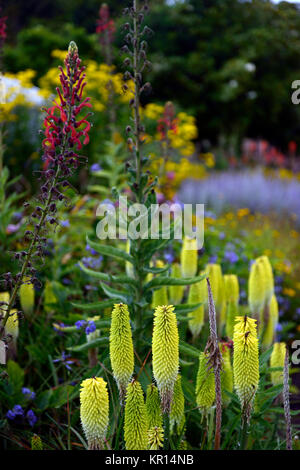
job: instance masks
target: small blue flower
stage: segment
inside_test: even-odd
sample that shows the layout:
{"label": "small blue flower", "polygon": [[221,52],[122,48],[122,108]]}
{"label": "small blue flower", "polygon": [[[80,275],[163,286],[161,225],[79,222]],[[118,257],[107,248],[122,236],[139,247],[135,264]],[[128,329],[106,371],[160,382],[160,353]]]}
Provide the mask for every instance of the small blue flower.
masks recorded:
{"label": "small blue flower", "polygon": [[209,263],[212,264],[216,263],[218,259],[219,258],[215,255],[211,256],[209,259]]}
{"label": "small blue flower", "polygon": [[7,414],[6,412],[6,417],[11,420],[15,419],[16,415],[12,410],[8,410]]}
{"label": "small blue flower", "polygon": [[277,332],[281,332],[282,330],[283,329],[281,324],[279,322],[276,326],[276,330]]}
{"label": "small blue flower", "polygon": [[37,418],[34,412],[31,409],[27,412],[26,417],[30,425],[31,426],[33,427],[37,421]]}
{"label": "small blue flower", "polygon": [[300,308],[297,308],[296,310],[296,314],[299,315],[300,315]]}
{"label": "small blue flower", "polygon": [[34,400],[36,395],[34,395],[36,394],[29,389],[29,388],[24,387],[22,388],[22,392],[26,397],[26,398]]}
{"label": "small blue flower", "polygon": [[75,325],[77,329],[81,329],[82,327],[86,325],[86,321],[84,320],[78,320],[75,324]]}
{"label": "small blue flower", "polygon": [[102,168],[101,167],[98,163],[95,163],[91,165],[90,170],[92,172],[96,172],[101,171]]}
{"label": "small blue flower", "polygon": [[75,361],[71,360],[69,360],[67,359],[71,356],[69,355],[67,355],[63,350],[61,357],[53,360],[53,363],[57,363],[60,362],[65,366],[67,370],[72,371],[71,367],[69,366]]}
{"label": "small blue flower", "polygon": [[226,253],[225,251],[224,258],[225,260],[231,263],[235,263],[239,260],[239,256],[233,251],[227,251]]}
{"label": "small blue flower", "polygon": [[165,253],[164,256],[165,259],[168,264],[171,264],[174,260],[174,255],[171,253]]}
{"label": "small blue flower", "polygon": [[16,415],[23,416],[24,414],[23,408],[19,405],[15,405],[13,408],[13,410],[12,410],[15,414]]}
{"label": "small blue flower", "polygon": [[68,219],[64,220],[60,220],[62,221],[60,223],[62,227],[70,227],[70,223]]}
{"label": "small blue flower", "polygon": [[225,238],[225,233],[224,232],[220,232],[219,235],[219,239],[222,240]]}
{"label": "small blue flower", "polygon": [[95,321],[89,321],[85,331],[87,335],[95,331],[96,330],[96,326],[94,322]]}

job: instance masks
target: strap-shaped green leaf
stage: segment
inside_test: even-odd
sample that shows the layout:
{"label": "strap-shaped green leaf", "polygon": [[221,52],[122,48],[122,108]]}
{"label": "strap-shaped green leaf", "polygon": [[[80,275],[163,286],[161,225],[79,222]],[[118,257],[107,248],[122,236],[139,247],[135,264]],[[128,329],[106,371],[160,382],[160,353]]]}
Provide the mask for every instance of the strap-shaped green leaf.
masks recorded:
{"label": "strap-shaped green leaf", "polygon": [[165,286],[163,285],[178,286],[182,286],[194,284],[198,282],[199,282],[205,278],[205,275],[200,275],[202,276],[198,276],[191,278],[181,278],[161,277],[156,277],[146,284],[145,289],[145,290],[150,289],[154,287]]}
{"label": "strap-shaped green leaf", "polygon": [[185,342],[181,341],[180,340],[179,347],[179,351],[184,354],[188,355],[192,357],[199,358],[199,356],[200,352],[194,347]]}
{"label": "strap-shaped green leaf", "polygon": [[109,297],[116,300],[116,301],[120,301],[127,304],[130,303],[130,299],[126,292],[115,289],[112,288],[103,283],[101,283],[101,286],[105,294]]}
{"label": "strap-shaped green leaf", "polygon": [[118,276],[108,275],[108,274],[96,271],[93,270],[84,266],[82,262],[79,262],[79,265],[82,270],[83,271],[93,277],[99,279],[103,281],[114,282],[122,284],[128,284],[137,285],[136,280],[132,278],[125,275]]}
{"label": "strap-shaped green leaf", "polygon": [[110,307],[113,305],[113,301],[111,300],[107,300],[103,301],[95,302],[92,303],[82,304],[74,302],[71,303],[72,306],[79,309],[86,310],[92,310],[103,309],[109,307]]}
{"label": "strap-shaped green leaf", "polygon": [[91,247],[99,253],[103,255],[113,257],[118,259],[122,259],[126,261],[128,261],[133,264],[134,262],[134,258],[128,253],[118,248],[110,246],[95,242],[89,239],[88,235],[86,238],[87,242],[89,245]]}

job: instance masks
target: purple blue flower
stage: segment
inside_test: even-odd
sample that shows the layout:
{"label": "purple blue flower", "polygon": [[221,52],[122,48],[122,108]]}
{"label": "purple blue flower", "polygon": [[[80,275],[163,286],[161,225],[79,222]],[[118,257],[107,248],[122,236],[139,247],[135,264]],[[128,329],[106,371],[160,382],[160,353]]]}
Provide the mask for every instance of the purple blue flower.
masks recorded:
{"label": "purple blue flower", "polygon": [[34,400],[36,395],[35,393],[28,388],[24,387],[22,388],[22,392],[26,397],[26,398]]}
{"label": "purple blue flower", "polygon": [[70,355],[67,355],[63,350],[61,357],[53,360],[53,363],[57,363],[61,362],[66,368],[67,370],[72,371],[71,366],[69,365],[73,364],[74,361],[73,360],[69,360]]}
{"label": "purple blue flower", "polygon": [[60,225],[63,227],[70,227],[70,223],[68,219],[64,219],[66,220],[61,220]]}
{"label": "purple blue flower", "polygon": [[89,321],[85,331],[87,335],[95,331],[96,330],[96,326],[94,322],[95,321]]}
{"label": "purple blue flower", "polygon": [[31,426],[33,427],[37,421],[37,418],[34,412],[30,408],[30,411],[29,409],[26,415],[26,417],[30,425]]}
{"label": "purple blue flower", "polygon": [[75,324],[76,328],[79,329],[80,329],[86,325],[86,321],[84,320],[78,320]]}
{"label": "purple blue flower", "polygon": [[231,263],[235,263],[239,260],[239,256],[233,251],[226,251],[224,255],[224,260],[225,260]]}
{"label": "purple blue flower", "polygon": [[12,410],[8,410],[7,414],[6,412],[6,417],[11,420],[15,419],[16,415]]}
{"label": "purple blue flower", "polygon": [[96,172],[101,171],[102,168],[101,167],[98,163],[95,163],[91,165],[90,170],[92,172]]}

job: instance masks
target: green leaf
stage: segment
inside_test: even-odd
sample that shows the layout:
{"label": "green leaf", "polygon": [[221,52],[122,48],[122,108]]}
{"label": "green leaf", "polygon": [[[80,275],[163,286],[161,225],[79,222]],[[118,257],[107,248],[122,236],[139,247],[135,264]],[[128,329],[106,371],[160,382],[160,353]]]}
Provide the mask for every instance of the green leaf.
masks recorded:
{"label": "green leaf", "polygon": [[194,284],[204,279],[206,277],[203,275],[191,278],[182,278],[160,277],[156,277],[146,284],[145,289],[150,289],[154,287],[165,286],[163,285],[174,286],[184,286]]}
{"label": "green leaf", "polygon": [[180,340],[179,347],[179,351],[184,354],[186,354],[192,357],[199,359],[199,354],[200,354],[199,350],[185,342],[181,341]]}
{"label": "green leaf", "polygon": [[[204,303],[199,303],[195,304],[185,304],[175,305],[175,311],[176,315],[177,313],[183,315],[181,314],[186,314],[194,311],[202,305]],[[178,315],[177,318],[179,319]]]}
{"label": "green leaf", "polygon": [[126,304],[131,303],[130,299],[126,292],[115,289],[112,288],[103,283],[101,283],[101,286],[105,294],[109,297],[113,299],[118,300]]}
{"label": "green leaf", "polygon": [[11,360],[9,360],[7,364],[7,372],[9,377],[9,381],[13,389],[14,394],[19,392],[23,386],[24,382],[24,372],[22,368],[15,362]]}
{"label": "green leaf", "polygon": [[91,247],[99,253],[103,255],[109,256],[114,258],[121,259],[128,261],[133,264],[134,262],[134,258],[128,253],[122,250],[115,247],[109,246],[95,242],[89,239],[88,235],[86,238],[87,242],[90,246]]}
{"label": "green leaf", "polygon": [[66,348],[70,351],[75,352],[79,352],[87,350],[93,348],[95,348],[101,345],[108,346],[109,342],[109,338],[107,337],[99,337],[101,338],[96,338],[95,340],[79,345]]}
{"label": "green leaf", "polygon": [[111,279],[109,275],[105,273],[95,271],[84,266],[82,262],[79,262],[79,265],[83,272],[93,277],[101,280],[110,281]]}
{"label": "green leaf", "polygon": [[75,302],[72,302],[71,305],[76,308],[84,310],[93,310],[102,309],[113,306],[114,302],[111,300],[105,300],[107,301],[102,301],[85,304],[79,304]]}
{"label": "green leaf", "polygon": [[272,353],[273,347],[273,346],[266,351],[261,354],[259,360],[260,368],[268,361]]}
{"label": "green leaf", "polygon": [[162,268],[152,267],[147,267],[143,268],[143,271],[147,273],[159,274],[168,271],[170,269],[170,265],[166,265],[166,266]]}

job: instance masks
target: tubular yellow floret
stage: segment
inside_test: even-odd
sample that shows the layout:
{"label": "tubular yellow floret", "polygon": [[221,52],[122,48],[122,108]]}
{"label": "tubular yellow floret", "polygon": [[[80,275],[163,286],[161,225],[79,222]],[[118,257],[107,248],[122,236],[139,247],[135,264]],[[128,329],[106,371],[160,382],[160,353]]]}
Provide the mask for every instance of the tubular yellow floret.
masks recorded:
{"label": "tubular yellow floret", "polygon": [[283,367],[282,368],[282,370],[271,372],[271,380],[274,386],[275,385],[283,384],[283,370],[285,358],[286,350],[286,344],[283,342],[276,342],[275,344],[274,342],[273,350],[270,359],[270,364],[271,368]]}
{"label": "tubular yellow floret", "polygon": [[261,264],[263,266],[265,283],[265,304],[268,305],[274,293],[274,279],[272,267],[269,258],[266,256],[262,256],[258,258],[257,257],[257,262]]}
{"label": "tubular yellow floret", "polygon": [[194,337],[197,337],[200,333],[204,323],[204,307],[207,300],[207,291],[206,280],[204,279],[197,283],[191,285],[189,289],[188,304],[192,304],[203,303],[197,309],[189,313],[188,316],[190,319],[188,323],[191,331]]}
{"label": "tubular yellow floret", "polygon": [[224,275],[225,292],[226,302],[235,302],[237,305],[239,301],[239,285],[238,278],[237,276],[233,274],[228,274],[230,275]]}
{"label": "tubular yellow floret", "polygon": [[124,435],[125,441],[125,446],[126,450],[147,450],[148,438],[147,432],[148,428],[146,406],[144,402],[143,391],[139,382],[134,379],[127,387],[125,410]]}
{"label": "tubular yellow floret", "polygon": [[80,395],[80,416],[83,430],[87,440],[89,450],[98,450],[103,449],[109,420],[109,399],[106,382],[102,378],[96,377],[84,380],[81,384]]}
{"label": "tubular yellow floret", "polygon": [[226,301],[226,336],[232,339],[233,337],[234,326],[235,322],[235,318],[238,314],[239,292],[239,286],[238,279],[236,275],[231,274],[224,276],[225,293]]}
{"label": "tubular yellow floret", "polygon": [[21,286],[19,292],[20,298],[20,302],[22,310],[25,314],[29,315],[33,312],[34,306],[35,293],[33,284],[30,282],[30,278],[26,277],[23,281],[24,282]]}
{"label": "tubular yellow floret", "polygon": [[266,326],[263,337],[262,346],[267,349],[267,348],[272,347],[271,346],[274,341],[274,339],[279,317],[278,303],[275,294],[272,297],[269,305],[268,318]]}
{"label": "tubular yellow floret", "polygon": [[181,380],[181,376],[178,374],[177,380],[176,380],[174,388],[174,392],[172,401],[171,405],[170,418],[170,430],[171,434],[175,432],[175,425],[176,427],[176,433],[180,436],[183,432],[185,424],[184,403],[184,396],[182,388]]}
{"label": "tubular yellow floret", "polygon": [[160,399],[158,389],[154,384],[150,384],[147,388],[146,401],[146,408],[147,412],[148,422],[149,429],[153,427],[162,427],[163,423],[163,419],[161,409]]}
{"label": "tubular yellow floret", "polygon": [[255,319],[245,316],[237,316],[234,331],[234,346],[233,363],[234,385],[241,403],[243,418],[249,420],[253,401],[258,388],[259,378],[259,356],[257,332],[257,323]]}
{"label": "tubular yellow floret", "polygon": [[149,428],[148,433],[148,449],[151,450],[159,450],[160,447],[163,447],[164,436],[164,432],[162,427],[158,427],[157,426]]}
{"label": "tubular yellow floret", "polygon": [[19,334],[19,327],[18,312],[16,309],[12,309],[8,317],[5,327],[5,334],[7,335],[11,335],[14,342],[16,342],[17,338]]}
{"label": "tubular yellow floret", "polygon": [[253,317],[258,320],[259,332],[263,331],[263,312],[265,304],[266,294],[266,284],[265,271],[264,267],[262,263],[255,260],[253,264],[251,265],[248,282],[248,303],[250,311]]}
{"label": "tubular yellow floret", "polygon": [[[175,305],[177,305],[181,303],[184,293],[184,286],[170,286],[169,289],[169,298],[170,304]],[[180,278],[181,276],[181,269],[179,264],[175,262],[172,266],[171,271],[171,277],[174,278]]]}
{"label": "tubular yellow floret", "polygon": [[181,273],[184,278],[190,277],[194,277],[197,273],[198,261],[197,238],[193,238],[185,237],[183,241],[183,244],[181,252]]}
{"label": "tubular yellow floret", "polygon": [[233,372],[231,362],[231,355],[230,350],[231,352],[230,344],[226,343],[219,343],[219,345],[223,360],[221,375],[222,402],[226,406],[231,402],[231,397],[225,392],[233,393]]}
{"label": "tubular yellow floret", "polygon": [[125,396],[126,388],[132,376],[134,369],[134,354],[128,306],[125,304],[119,303],[121,304],[115,304],[112,313],[110,335],[110,357],[113,374],[119,389],[121,399]]}
{"label": "tubular yellow floret", "polygon": [[205,415],[213,405],[215,400],[215,380],[214,373],[213,369],[209,367],[208,363],[209,355],[204,353],[205,352],[200,352],[199,359],[199,367],[196,382],[196,402],[199,409]]}
{"label": "tubular yellow floret", "polygon": [[154,315],[154,323],[152,343],[153,365],[153,372],[161,397],[163,413],[169,413],[174,387],[178,373],[179,365],[179,339],[177,322],[173,306],[160,306],[156,308]]}

